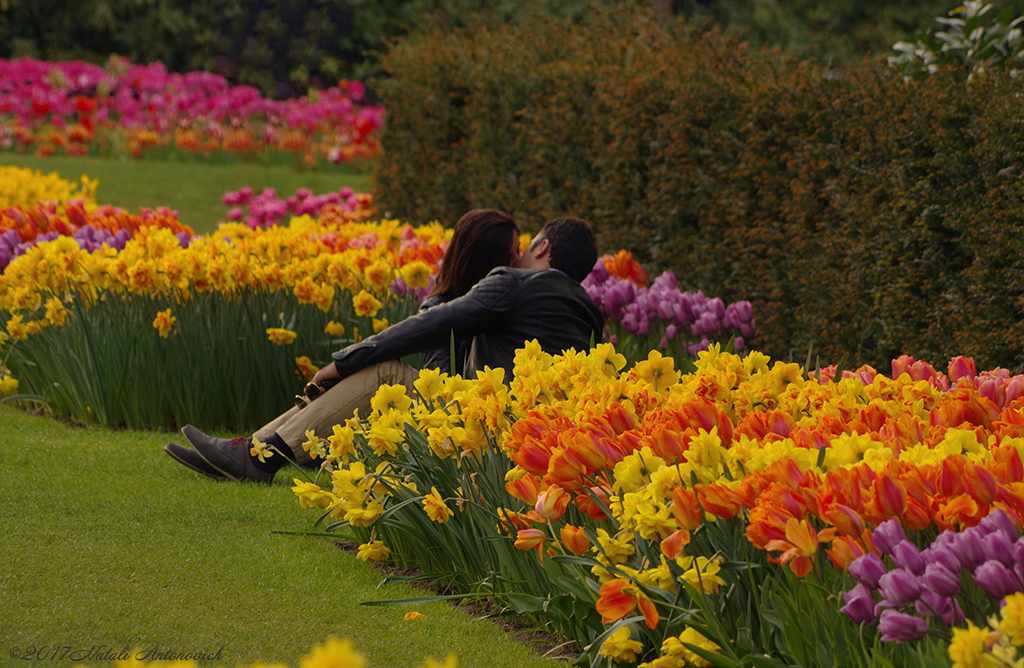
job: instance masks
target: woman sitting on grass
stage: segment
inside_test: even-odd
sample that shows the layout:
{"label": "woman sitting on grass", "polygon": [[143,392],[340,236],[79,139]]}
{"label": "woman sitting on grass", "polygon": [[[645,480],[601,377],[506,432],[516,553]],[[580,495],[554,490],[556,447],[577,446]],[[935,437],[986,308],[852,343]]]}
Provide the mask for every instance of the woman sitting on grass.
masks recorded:
{"label": "woman sitting on grass", "polygon": [[[421,312],[464,295],[493,269],[499,267],[516,266],[520,257],[519,229],[512,216],[496,210],[478,208],[463,215],[455,225],[452,238],[443,258],[434,289],[420,308]],[[342,382],[351,387],[351,397],[340,405],[332,404],[332,412],[339,416],[336,423],[342,423],[358,409],[364,415],[370,412],[370,400],[380,385],[401,383],[410,388],[418,373],[406,364],[397,361],[378,365],[377,373],[351,376]],[[456,358],[453,372],[451,344],[424,352],[424,366],[455,374],[461,373],[472,342],[470,338],[453,341]],[[287,456],[293,451],[287,445],[290,436],[301,441],[305,440],[304,433],[290,434],[286,425],[297,413],[299,407],[288,411],[258,431],[254,436]],[[227,477],[195,451],[170,442],[165,448],[166,453],[182,464],[212,478],[221,479]],[[322,410],[327,407],[325,403],[311,403],[312,399],[334,386],[337,382],[307,385],[306,411]],[[258,459],[253,462],[254,470],[247,471],[257,478],[269,481],[281,463],[280,457],[265,471],[261,471]],[[252,447],[248,438],[236,439],[235,447]],[[186,427],[185,436],[202,434],[193,427]]]}

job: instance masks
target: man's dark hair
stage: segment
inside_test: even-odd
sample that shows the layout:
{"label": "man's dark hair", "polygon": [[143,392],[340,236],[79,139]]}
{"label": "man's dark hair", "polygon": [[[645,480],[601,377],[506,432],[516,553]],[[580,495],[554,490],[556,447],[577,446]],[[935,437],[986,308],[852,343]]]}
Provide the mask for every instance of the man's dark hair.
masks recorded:
{"label": "man's dark hair", "polygon": [[453,235],[431,296],[442,295],[446,300],[465,295],[471,287],[496,267],[509,266],[511,259],[511,246],[518,237],[520,231],[513,218],[505,212],[489,209],[477,209],[464,214],[456,224]]}
{"label": "man's dark hair", "polygon": [[552,267],[561,271],[578,281],[585,279],[593,269],[598,257],[595,235],[591,225],[582,219],[569,217],[564,217],[550,220],[538,235],[550,242],[550,263]]}

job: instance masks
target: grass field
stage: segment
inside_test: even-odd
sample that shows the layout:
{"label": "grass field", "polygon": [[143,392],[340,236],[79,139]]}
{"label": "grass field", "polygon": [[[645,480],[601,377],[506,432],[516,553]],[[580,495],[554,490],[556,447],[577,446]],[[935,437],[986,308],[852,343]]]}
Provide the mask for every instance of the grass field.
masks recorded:
{"label": "grass field", "polygon": [[226,215],[228,208],[219,201],[225,192],[248,185],[258,192],[266,187],[274,187],[282,198],[291,195],[300,187],[308,187],[317,195],[348,186],[360,192],[370,191],[370,178],[367,173],[336,171],[297,171],[290,166],[240,162],[221,164],[151,160],[131,161],[117,158],[52,156],[44,158],[0,151],[0,165],[26,167],[47,173],[56,172],[63,178],[77,182],[83,173],[100,181],[96,200],[101,204],[112,204],[137,213],[139,208],[165,206],[179,211],[179,219],[200,234],[211,232]]}
{"label": "grass field", "polygon": [[[312,645],[332,635],[351,639],[368,657],[369,667],[419,666],[428,655],[441,659],[456,651],[462,667],[549,666],[558,664],[542,659],[489,622],[475,619],[443,603],[379,607],[360,606],[360,602],[424,595],[402,584],[380,586],[381,572],[338,548],[332,538],[271,534],[276,530],[311,530],[316,514],[299,508],[290,489],[291,477],[283,470],[271,486],[211,481],[173,462],[161,451],[170,435],[71,427],[0,405],[0,515],[5,533],[0,549],[0,666],[72,666],[72,660],[35,662],[16,659],[15,655],[43,645],[84,649],[94,645],[199,652],[223,650],[225,667],[262,660],[295,666]],[[402,620],[411,609],[427,616],[418,622]]]}

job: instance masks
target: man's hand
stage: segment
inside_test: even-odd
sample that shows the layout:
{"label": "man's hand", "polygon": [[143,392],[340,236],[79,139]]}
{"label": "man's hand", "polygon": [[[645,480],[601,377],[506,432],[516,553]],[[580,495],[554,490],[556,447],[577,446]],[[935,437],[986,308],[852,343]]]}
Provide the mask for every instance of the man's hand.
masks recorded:
{"label": "man's hand", "polygon": [[323,381],[328,380],[340,379],[341,377],[334,363],[332,362],[319,370],[314,376],[311,382],[320,385]]}

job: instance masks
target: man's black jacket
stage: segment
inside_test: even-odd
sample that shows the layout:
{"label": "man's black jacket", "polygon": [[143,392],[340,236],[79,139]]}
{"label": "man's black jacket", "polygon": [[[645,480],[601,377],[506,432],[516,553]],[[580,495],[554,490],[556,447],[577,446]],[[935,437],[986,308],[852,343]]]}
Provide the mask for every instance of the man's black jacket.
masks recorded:
{"label": "man's black jacket", "polygon": [[604,321],[596,305],[577,281],[557,270],[530,270],[501,267],[493,270],[464,296],[428,309],[332,355],[337,369],[343,378],[374,364],[410,354],[448,346],[453,334],[456,340],[473,338],[465,374],[470,377],[473,371],[486,367],[506,369],[506,378],[511,378],[515,351],[536,338],[545,352],[559,354],[567,349],[586,350],[592,341],[600,341]]}

